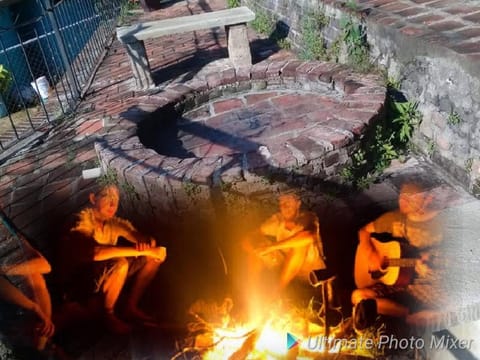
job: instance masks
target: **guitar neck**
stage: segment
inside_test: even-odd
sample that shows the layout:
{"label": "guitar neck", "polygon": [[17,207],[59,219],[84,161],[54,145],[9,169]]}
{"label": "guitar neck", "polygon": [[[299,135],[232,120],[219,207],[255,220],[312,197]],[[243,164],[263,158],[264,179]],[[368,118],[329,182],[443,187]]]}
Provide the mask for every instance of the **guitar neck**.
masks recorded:
{"label": "guitar neck", "polygon": [[395,267],[415,267],[417,262],[420,260],[413,258],[400,258],[395,259],[389,258],[387,262],[388,266]]}

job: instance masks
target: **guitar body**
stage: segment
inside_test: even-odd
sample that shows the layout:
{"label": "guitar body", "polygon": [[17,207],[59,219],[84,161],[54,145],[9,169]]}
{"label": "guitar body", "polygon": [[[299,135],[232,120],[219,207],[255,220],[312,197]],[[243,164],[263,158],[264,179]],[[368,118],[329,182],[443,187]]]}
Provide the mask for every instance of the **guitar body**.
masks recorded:
{"label": "guitar body", "polygon": [[[369,287],[377,283],[381,283],[392,286],[405,286],[409,284],[414,273],[414,269],[411,267],[389,266],[387,265],[372,272],[369,268],[368,257],[369,249],[363,244],[359,244],[356,251],[354,271],[354,278],[357,288],[362,288]],[[371,241],[380,257],[386,259],[400,259],[402,256],[402,249],[401,244],[397,241],[381,242],[372,238]]]}

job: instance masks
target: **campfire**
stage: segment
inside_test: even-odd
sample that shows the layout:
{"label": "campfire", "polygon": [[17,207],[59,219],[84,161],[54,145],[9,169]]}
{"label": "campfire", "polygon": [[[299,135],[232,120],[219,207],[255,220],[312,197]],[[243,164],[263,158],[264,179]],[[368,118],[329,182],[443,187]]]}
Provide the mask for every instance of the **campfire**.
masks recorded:
{"label": "campfire", "polygon": [[238,360],[296,359],[317,359],[335,355],[336,357],[358,355],[374,358],[380,353],[375,346],[369,347],[365,337],[371,337],[371,344],[374,344],[376,334],[362,334],[361,337],[353,331],[349,331],[349,321],[344,321],[340,313],[329,315],[332,326],[326,329],[324,322],[319,316],[317,300],[312,298],[307,306],[303,308],[280,301],[269,306],[267,311],[253,320],[242,322],[235,320],[231,314],[233,302],[230,298],[226,298],[222,304],[209,303],[199,300],[190,307],[189,312],[193,319],[188,326],[189,336],[177,345],[179,352],[171,359]]}

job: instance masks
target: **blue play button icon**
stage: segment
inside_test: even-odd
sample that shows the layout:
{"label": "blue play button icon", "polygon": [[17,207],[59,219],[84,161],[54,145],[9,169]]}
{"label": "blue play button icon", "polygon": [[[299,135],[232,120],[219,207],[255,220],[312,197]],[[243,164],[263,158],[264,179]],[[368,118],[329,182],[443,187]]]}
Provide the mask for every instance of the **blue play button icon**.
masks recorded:
{"label": "blue play button icon", "polygon": [[299,339],[295,336],[289,333],[287,333],[287,350],[289,350],[296,346],[300,343],[300,339]]}

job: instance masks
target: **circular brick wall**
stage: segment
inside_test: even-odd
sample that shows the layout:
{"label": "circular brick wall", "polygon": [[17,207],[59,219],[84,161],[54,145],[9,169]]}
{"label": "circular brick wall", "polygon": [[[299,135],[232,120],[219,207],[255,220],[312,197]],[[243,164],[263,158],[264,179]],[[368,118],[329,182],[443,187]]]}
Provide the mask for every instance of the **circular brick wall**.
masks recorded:
{"label": "circular brick wall", "polygon": [[197,77],[185,83],[173,85],[158,93],[135,97],[136,105],[131,108],[112,132],[96,144],[96,150],[104,170],[109,169],[117,174],[118,180],[126,184],[144,205],[140,211],[147,213],[159,210],[170,212],[185,210],[202,199],[209,201],[214,190],[230,191],[246,195],[256,192],[270,191],[279,184],[310,184],[326,180],[334,180],[339,171],[349,160],[349,156],[368,126],[383,116],[386,89],[380,77],[372,74],[355,74],[342,65],[317,62],[290,61],[286,62],[261,62],[250,68],[236,69],[231,68],[208,74],[202,78]]}

